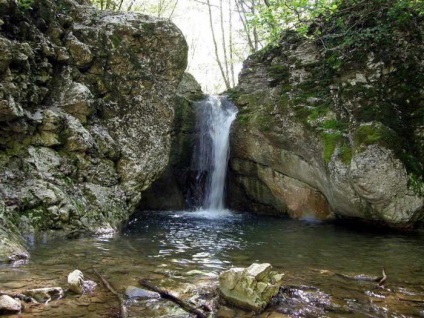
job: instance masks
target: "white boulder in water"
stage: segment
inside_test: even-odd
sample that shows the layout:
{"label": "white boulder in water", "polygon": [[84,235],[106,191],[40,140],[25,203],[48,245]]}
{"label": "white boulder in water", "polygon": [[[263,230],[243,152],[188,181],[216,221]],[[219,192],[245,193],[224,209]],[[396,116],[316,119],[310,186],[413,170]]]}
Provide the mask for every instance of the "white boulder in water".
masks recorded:
{"label": "white boulder in water", "polygon": [[283,275],[273,271],[271,271],[272,267],[270,264],[266,263],[260,264],[254,263],[247,268],[235,268],[222,272],[219,277],[219,288],[220,296],[228,303],[243,309],[252,310],[258,313],[262,311],[267,306],[271,300],[278,292],[281,286]]}
{"label": "white boulder in water", "polygon": [[79,270],[75,270],[69,274],[68,277],[69,290],[77,294],[82,294],[88,291],[93,290],[96,285],[96,283],[90,280],[84,280],[84,276],[82,272]]}

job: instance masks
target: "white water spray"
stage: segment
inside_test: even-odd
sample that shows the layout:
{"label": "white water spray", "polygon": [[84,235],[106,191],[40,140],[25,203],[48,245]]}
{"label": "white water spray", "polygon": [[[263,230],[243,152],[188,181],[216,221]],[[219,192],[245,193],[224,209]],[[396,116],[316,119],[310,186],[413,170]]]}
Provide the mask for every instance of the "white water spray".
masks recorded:
{"label": "white water spray", "polygon": [[207,210],[224,210],[224,192],[229,153],[229,137],[231,125],[236,117],[237,109],[233,104],[224,97],[218,96],[210,96],[205,100],[198,103],[198,117],[197,121],[199,132],[199,143],[195,161],[197,166],[196,169],[199,173],[198,178],[202,178],[206,174],[202,207]]}

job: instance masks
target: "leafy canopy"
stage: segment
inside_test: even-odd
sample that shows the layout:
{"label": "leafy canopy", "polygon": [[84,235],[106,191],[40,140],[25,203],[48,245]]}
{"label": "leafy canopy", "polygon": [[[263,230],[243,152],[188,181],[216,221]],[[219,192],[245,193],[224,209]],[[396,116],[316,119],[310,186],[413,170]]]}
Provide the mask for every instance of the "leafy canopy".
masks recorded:
{"label": "leafy canopy", "polygon": [[265,44],[278,42],[282,29],[294,29],[304,34],[306,34],[308,30],[308,22],[319,16],[327,15],[337,10],[341,0],[268,0],[263,3],[257,5],[256,13],[251,15],[248,20],[251,26],[256,28]]}
{"label": "leafy canopy", "polygon": [[[293,29],[304,35],[319,35],[319,28],[311,30],[310,26],[314,23],[328,21],[334,13],[342,11],[344,18],[348,12],[362,11],[371,14],[377,12],[387,15],[391,22],[397,25],[408,25],[417,14],[424,15],[424,0],[267,0],[256,5],[257,9],[255,13],[250,15],[248,21],[251,26],[256,28],[265,44],[274,44],[278,42],[282,30],[287,29]],[[343,20],[338,27],[343,28]],[[363,10],[365,6],[368,10]]]}

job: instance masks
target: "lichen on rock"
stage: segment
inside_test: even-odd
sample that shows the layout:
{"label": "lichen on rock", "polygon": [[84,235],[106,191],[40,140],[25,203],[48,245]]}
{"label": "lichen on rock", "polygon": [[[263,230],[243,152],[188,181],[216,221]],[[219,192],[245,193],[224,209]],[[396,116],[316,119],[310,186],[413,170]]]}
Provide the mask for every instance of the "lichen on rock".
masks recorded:
{"label": "lichen on rock", "polygon": [[241,308],[259,313],[264,310],[271,300],[278,292],[281,286],[283,275],[272,271],[272,266],[267,263],[258,264],[254,263],[246,268],[232,268],[221,273],[219,277],[219,291],[222,298],[230,304]]}
{"label": "lichen on rock", "polygon": [[50,1],[35,0],[30,11],[20,11],[15,1],[6,0],[1,3],[0,18],[3,22],[0,29],[0,119],[3,123],[0,128],[0,200],[4,217],[0,226],[0,261],[6,261],[14,255],[26,255],[21,241],[15,239],[21,232],[58,231],[68,236],[113,232],[138,206],[142,194],[168,165],[177,91],[187,63],[187,45],[182,34],[171,22],[136,13],[100,11],[91,6],[70,0]]}
{"label": "lichen on rock", "polygon": [[[342,9],[320,24],[317,41],[292,31],[284,31],[278,45],[268,47],[252,55],[245,61],[238,85],[229,95],[240,109],[232,134],[232,148],[230,162],[230,193],[232,208],[274,214],[288,214],[292,217],[326,219],[345,217],[369,220],[396,227],[409,227],[424,218],[424,193],[422,149],[423,139],[422,124],[416,115],[423,112],[423,66],[416,57],[424,55],[422,18],[412,12],[408,31],[377,5],[371,14],[366,4],[360,4],[352,11]],[[347,38],[334,36],[342,20],[346,23],[347,35],[357,41],[350,46],[344,43]],[[359,15],[365,16],[369,24],[355,25],[350,18]],[[389,42],[385,30],[392,30]],[[326,45],[319,39],[326,39]]]}

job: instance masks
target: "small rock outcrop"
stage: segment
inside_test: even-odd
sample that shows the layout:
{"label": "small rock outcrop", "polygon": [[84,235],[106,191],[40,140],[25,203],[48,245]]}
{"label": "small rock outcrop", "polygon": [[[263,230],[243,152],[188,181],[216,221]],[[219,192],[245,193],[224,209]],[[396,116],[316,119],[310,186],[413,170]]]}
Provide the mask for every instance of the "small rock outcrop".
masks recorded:
{"label": "small rock outcrop", "polygon": [[[424,218],[424,165],[423,102],[424,68],[420,58],[424,53],[423,37],[424,29],[422,16],[411,9],[411,15],[401,23],[392,16],[404,14],[388,0],[386,12],[377,2],[372,10],[364,3],[349,11],[351,1],[344,1],[339,10],[327,20],[311,24],[310,31],[316,38],[305,37],[293,31],[285,31],[277,46],[267,48],[251,56],[245,61],[238,87],[229,94],[239,109],[232,136],[230,167],[230,203],[234,209],[273,214],[287,214],[295,218],[311,218],[323,220],[338,218],[354,218],[399,227],[409,227]],[[359,25],[353,22],[363,18],[367,21]],[[345,25],[344,31],[338,29],[337,25]]]}
{"label": "small rock outcrop", "polygon": [[34,0],[28,8],[13,0],[0,1],[0,148],[0,261],[18,259],[27,255],[19,237],[21,233],[55,230],[72,237],[85,233],[94,234],[112,233],[130,215],[139,204],[142,194],[168,165],[177,96],[176,91],[184,73],[187,61],[187,45],[182,34],[171,22],[135,13],[100,11],[82,1],[65,0],[51,1]]}
{"label": "small rock outcrop", "polygon": [[254,311],[258,313],[262,311],[267,306],[271,300],[278,292],[282,284],[283,275],[272,271],[272,267],[269,263],[257,264],[255,263],[246,268],[235,268],[222,272],[219,277],[219,288],[220,296],[228,303],[243,309]]}

